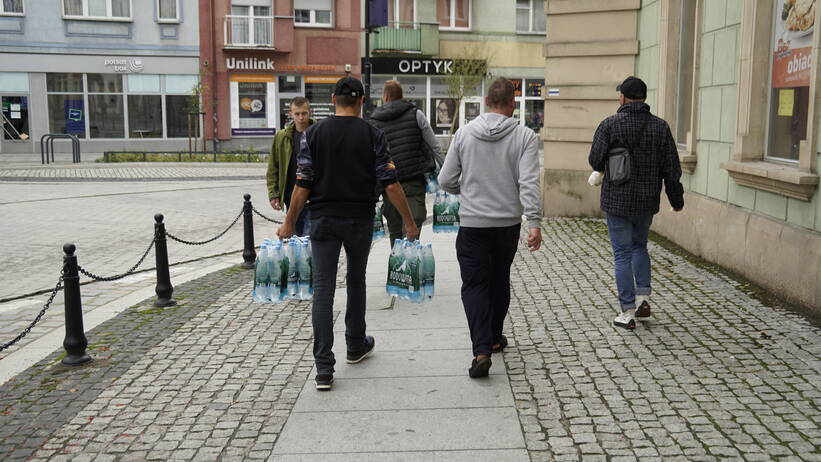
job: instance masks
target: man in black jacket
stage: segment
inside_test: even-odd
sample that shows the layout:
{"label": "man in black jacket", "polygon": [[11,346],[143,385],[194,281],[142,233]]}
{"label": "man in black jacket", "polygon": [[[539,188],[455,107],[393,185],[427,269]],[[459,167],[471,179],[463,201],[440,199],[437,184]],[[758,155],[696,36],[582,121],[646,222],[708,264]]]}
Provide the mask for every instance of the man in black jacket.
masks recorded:
{"label": "man in black jacket", "polygon": [[390,156],[384,134],[359,117],[364,98],[364,88],[360,80],[347,76],[336,83],[333,98],[336,114],[313,125],[302,135],[300,152],[297,158],[296,184],[284,223],[277,232],[280,238],[292,237],[298,215],[309,200],[314,292],[312,314],[314,337],[313,351],[317,368],[316,385],[317,390],[331,390],[335,361],[332,347],[334,342],[333,325],[333,303],[340,250],[344,245],[347,265],[347,303],[345,319],[346,328],[347,364],[359,363],[373,351],[375,344],[374,337],[366,335],[366,294],[365,275],[372,239],[377,183],[383,187],[388,198],[399,211],[404,221],[406,233],[409,239],[418,239],[419,232],[412,217]]}
{"label": "man in black jacket", "polygon": [[[384,132],[390,148],[391,157],[396,165],[397,173],[408,201],[416,225],[420,229],[427,216],[425,197],[425,174],[436,169],[434,155],[440,160],[435,136],[423,112],[417,109],[415,105],[403,99],[403,90],[399,81],[389,80],[384,84],[383,95],[384,104],[372,113],[370,123]],[[383,201],[382,213],[386,219],[391,242],[404,237],[401,215],[389,201]]]}
{"label": "man in black jacket", "polygon": [[676,145],[668,125],[665,121],[651,114],[649,105],[645,103],[647,88],[643,80],[630,76],[618,88],[620,106],[616,114],[605,119],[596,130],[588,161],[595,171],[601,172],[606,170],[609,149],[616,145],[629,147],[631,172],[629,181],[621,184],[610,183],[607,174],[601,188],[601,208],[606,214],[608,230],[614,254],[616,281],[621,313],[614,321],[614,326],[635,329],[636,321],[650,320],[651,312],[648,298],[651,293],[650,262],[647,246],[649,230],[653,217],[659,210],[661,188],[663,182],[670,204],[676,212],[684,208],[683,188],[680,182],[681,170]]}

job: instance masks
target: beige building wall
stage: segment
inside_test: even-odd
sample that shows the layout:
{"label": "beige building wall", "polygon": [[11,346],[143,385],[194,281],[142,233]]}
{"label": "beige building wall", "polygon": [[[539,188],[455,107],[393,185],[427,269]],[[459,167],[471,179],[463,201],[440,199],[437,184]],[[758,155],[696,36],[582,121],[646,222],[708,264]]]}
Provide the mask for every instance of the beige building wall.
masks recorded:
{"label": "beige building wall", "polygon": [[593,134],[600,121],[614,113],[618,107],[616,87],[626,76],[634,74],[638,50],[637,29],[637,16],[641,0],[547,0],[547,39],[544,49],[546,60],[546,76],[545,127],[542,133],[544,145],[543,192],[544,209],[547,216],[600,216],[598,197],[599,189],[590,187],[586,181],[591,171],[587,159]]}

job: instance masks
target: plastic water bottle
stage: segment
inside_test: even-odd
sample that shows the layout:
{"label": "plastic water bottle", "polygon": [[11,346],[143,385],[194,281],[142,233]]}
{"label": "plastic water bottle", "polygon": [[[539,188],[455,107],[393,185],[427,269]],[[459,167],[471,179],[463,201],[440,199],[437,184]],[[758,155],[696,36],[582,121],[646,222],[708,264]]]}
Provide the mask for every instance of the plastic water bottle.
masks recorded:
{"label": "plastic water bottle", "polygon": [[288,247],[286,240],[278,243],[278,261],[280,268],[280,293],[279,300],[288,300],[288,276],[290,269],[290,262],[287,249]]}
{"label": "plastic water bottle", "polygon": [[299,252],[298,239],[292,238],[287,241],[286,252],[289,263],[287,275],[287,299],[294,299],[298,298],[299,268],[298,258],[299,256]]}
{"label": "plastic water bottle", "polygon": [[264,303],[270,299],[270,288],[268,278],[268,270],[267,263],[269,251],[268,252],[268,247],[263,244],[260,249],[260,252],[255,262],[254,288],[252,296],[255,301]]}
{"label": "plastic water bottle", "polygon": [[298,292],[299,299],[304,300],[309,300],[312,295],[312,279],[311,256],[311,249],[307,239],[300,239],[299,244],[300,246],[298,260],[298,271],[299,275]]}
{"label": "plastic water bottle", "polygon": [[400,290],[396,283],[396,273],[401,265],[403,250],[402,241],[397,238],[394,242],[388,262],[388,273],[386,287],[386,292],[391,296],[400,296]]}
{"label": "plastic water bottle", "polygon": [[269,299],[272,304],[281,301],[281,268],[280,264],[281,256],[281,244],[277,242],[268,248],[268,257],[266,260],[268,270],[269,288]]}
{"label": "plastic water bottle", "polygon": [[414,275],[418,270],[418,264],[416,263],[415,252],[415,246],[412,242],[405,240],[404,243],[404,256],[405,258],[403,276],[406,283],[403,295],[406,300],[415,301],[418,291],[414,283]]}
{"label": "plastic water bottle", "polygon": [[428,300],[433,298],[435,292],[435,288],[434,284],[435,280],[435,260],[432,248],[432,243],[427,243],[422,250],[422,272],[423,294],[424,298]]}

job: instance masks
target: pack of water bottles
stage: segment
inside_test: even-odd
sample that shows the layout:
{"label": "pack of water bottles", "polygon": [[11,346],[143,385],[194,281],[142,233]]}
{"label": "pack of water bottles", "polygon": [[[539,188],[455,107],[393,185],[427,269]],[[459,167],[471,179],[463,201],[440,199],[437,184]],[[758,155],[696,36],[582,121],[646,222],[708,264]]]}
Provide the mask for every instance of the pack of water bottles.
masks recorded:
{"label": "pack of water bottles", "polygon": [[444,192],[437,192],[433,207],[433,229],[434,233],[449,233],[458,231],[460,224],[459,212],[460,204],[458,196]]}
{"label": "pack of water bottles", "polygon": [[417,303],[432,299],[435,291],[435,261],[431,243],[423,244],[418,241],[401,240],[397,239],[394,243],[388,262],[388,274],[386,288],[388,295],[395,296]]}
{"label": "pack of water bottles", "polygon": [[276,303],[288,300],[311,300],[313,295],[312,263],[312,251],[309,237],[295,237],[285,240],[265,239],[261,246],[255,262],[254,285],[252,296],[255,301],[263,303]]}
{"label": "pack of water bottles", "polygon": [[375,210],[374,222],[373,231],[373,235],[372,240],[377,240],[385,236],[385,229],[383,219],[381,204],[377,203]]}

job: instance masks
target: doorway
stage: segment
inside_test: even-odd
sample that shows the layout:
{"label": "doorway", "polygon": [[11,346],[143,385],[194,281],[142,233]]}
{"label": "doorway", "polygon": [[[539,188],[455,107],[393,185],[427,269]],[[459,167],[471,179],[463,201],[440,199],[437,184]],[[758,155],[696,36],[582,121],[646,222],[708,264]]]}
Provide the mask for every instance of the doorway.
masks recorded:
{"label": "doorway", "polygon": [[29,107],[29,96],[0,95],[0,107],[1,111],[0,120],[1,129],[0,130],[0,148],[5,152],[25,152],[30,151],[31,139]]}

